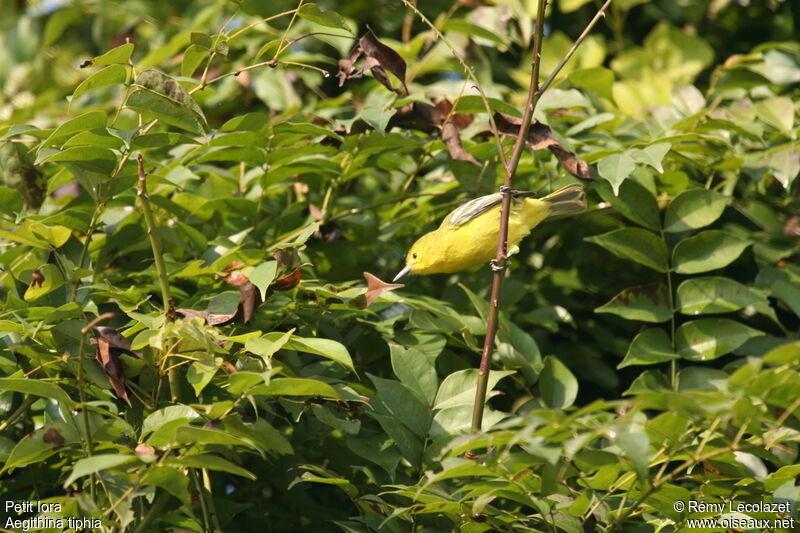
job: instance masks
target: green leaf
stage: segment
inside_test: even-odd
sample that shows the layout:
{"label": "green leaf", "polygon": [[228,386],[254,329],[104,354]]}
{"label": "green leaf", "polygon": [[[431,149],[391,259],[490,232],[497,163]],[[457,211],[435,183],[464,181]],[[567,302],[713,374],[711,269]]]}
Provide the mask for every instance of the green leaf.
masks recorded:
{"label": "green leaf", "polygon": [[103,87],[120,84],[124,84],[127,80],[128,72],[128,67],[123,65],[111,65],[93,74],[80,83],[73,93],[71,101],[83,94],[98,88]]}
{"label": "green leaf", "polygon": [[780,96],[758,101],[755,105],[756,112],[759,118],[780,131],[788,134],[793,130],[795,112],[793,100],[785,96]]}
{"label": "green leaf", "polygon": [[23,201],[19,192],[11,188],[4,186],[0,186],[0,212],[5,214],[12,215],[22,210],[23,206]]}
{"label": "green leaf", "polygon": [[227,460],[215,455],[207,454],[200,454],[183,457],[168,458],[165,462],[168,465],[180,465],[200,469],[205,469],[226,472],[253,480],[258,479],[255,475],[249,471]]}
{"label": "green leaf", "polygon": [[425,438],[428,434],[432,417],[432,413],[428,405],[415,393],[398,381],[383,379],[367,374],[375,386],[378,394],[378,398],[392,416],[421,438]]}
{"label": "green leaf", "polygon": [[788,365],[800,361],[800,341],[794,341],[774,348],[764,355],[763,360],[766,363],[774,365]]}
{"label": "green leaf", "polygon": [[292,336],[286,344],[286,348],[288,349],[320,355],[336,362],[355,372],[351,357],[345,346],[338,342],[331,339],[319,338],[305,338]]}
{"label": "green leaf", "polygon": [[677,306],[682,313],[690,315],[732,312],[751,305],[770,305],[764,296],[759,294],[749,287],[729,278],[721,277],[701,277],[686,280],[677,288]]}
{"label": "green leaf", "polygon": [[126,102],[126,106],[135,110],[155,117],[167,123],[197,134],[208,133],[208,127],[202,111],[186,90],[173,78],[153,68],[147,68],[140,73],[135,80],[135,84],[143,87],[130,94]]}
{"label": "green leaf", "polygon": [[130,94],[126,102],[126,106],[150,118],[157,118],[163,122],[183,129],[198,135],[204,134],[207,130],[205,118],[177,102],[163,95],[147,89],[138,89]]}
{"label": "green leaf", "polygon": [[94,146],[72,146],[63,150],[57,151],[37,162],[40,163],[52,162],[73,163],[82,168],[102,174],[109,174],[114,170],[117,160],[115,155],[110,149]]}
{"label": "green leaf", "polygon": [[648,479],[649,461],[649,457],[648,453],[649,445],[649,437],[644,433],[621,432],[614,443],[623,451],[625,455],[633,464],[638,477],[643,480]]}
{"label": "green leaf", "polygon": [[260,264],[253,269],[248,276],[248,278],[259,290],[262,301],[266,301],[266,293],[267,289],[274,279],[277,272],[277,261],[272,260]]}
{"label": "green leaf", "polygon": [[142,486],[156,486],[168,492],[185,504],[188,504],[190,500],[188,485],[189,478],[180,470],[174,467],[162,466],[154,466],[147,469],[142,477],[139,479]]}
{"label": "green leaf", "polygon": [[254,395],[260,394],[266,395],[309,396],[319,396],[337,399],[342,399],[342,396],[332,387],[328,384],[319,380],[299,378],[283,378],[271,380],[269,386],[260,386],[256,387],[249,392]]}
{"label": "green leaf", "polygon": [[784,302],[792,311],[796,315],[800,318],[800,288],[796,285],[783,280],[778,280],[772,287],[772,294]]}
{"label": "green leaf", "polygon": [[660,272],[667,272],[667,249],[665,244],[658,236],[647,230],[636,228],[622,228],[600,235],[585,239],[599,245],[621,258],[634,261]]}
{"label": "green leaf", "polygon": [[435,398],[438,387],[438,379],[434,365],[423,353],[413,348],[405,348],[392,342],[389,346],[390,350],[392,367],[395,374],[406,386],[415,391],[431,405]]}
{"label": "green leaf", "polygon": [[181,75],[185,77],[190,77],[200,65],[210,54],[209,49],[194,44],[188,48],[184,54],[183,60],[181,64]]}
{"label": "green leaf", "polygon": [[284,347],[291,337],[295,329],[293,328],[285,333],[277,332],[272,332],[257,338],[250,338],[245,341],[245,349],[254,353],[262,357],[267,365],[271,367],[271,358],[277,351]]}
{"label": "green leaf", "polygon": [[765,334],[762,332],[730,319],[705,318],[682,324],[676,332],[676,349],[682,358],[694,361],[705,361],[715,359],[736,349],[750,339]]}
{"label": "green leaf", "polygon": [[735,236],[720,230],[707,230],[696,235],[682,240],[676,245],[673,251],[673,266],[676,272],[686,274],[699,273],[722,268],[735,261],[752,242]]}
{"label": "green leaf", "polygon": [[31,464],[40,463],[68,445],[80,443],[80,437],[74,425],[57,422],[45,425],[21,438],[10,452],[0,473],[3,474],[10,469],[22,467]]}
{"label": "green leaf", "polygon": [[60,270],[56,265],[50,264],[45,264],[38,269],[43,278],[41,284],[31,282],[28,287],[24,295],[25,301],[33,301],[63,286],[64,280]]}
{"label": "green leaf", "polygon": [[103,454],[80,459],[76,462],[69,476],[62,486],[66,489],[79,478],[105,470],[111,469],[136,460],[136,456],[119,454]]}
{"label": "green leaf", "polygon": [[[452,113],[472,113],[474,114],[487,113],[486,106],[482,97],[478,95],[466,95],[460,97],[456,102]],[[517,107],[497,98],[486,98],[492,113],[499,112],[514,117],[521,118],[521,112]]]}
{"label": "green leaf", "polygon": [[669,306],[669,296],[665,287],[660,284],[650,284],[625,289],[613,297],[611,301],[596,309],[595,312],[602,313],[611,313],[630,320],[638,320],[648,322],[662,322],[668,320],[672,317],[672,312]]}
{"label": "green leaf", "polygon": [[200,32],[190,32],[190,42],[194,45],[210,50],[213,45],[213,41],[210,35],[206,33]]}
{"label": "green leaf", "polygon": [[201,392],[210,382],[219,368],[222,359],[211,356],[200,360],[192,362],[187,370],[186,378],[188,383],[193,387],[195,394],[199,396]]}
{"label": "green leaf", "polygon": [[179,444],[204,445],[239,446],[244,446],[253,447],[248,441],[227,433],[227,432],[216,429],[186,425],[177,428],[175,432],[175,442]]}
{"label": "green leaf", "polygon": [[53,12],[48,19],[44,29],[42,43],[45,47],[53,45],[62,35],[67,27],[74,24],[82,19],[83,13],[82,9],[75,7],[67,7]]}
{"label": "green leaf", "polygon": [[352,30],[349,25],[339,13],[330,10],[324,11],[320,10],[316,4],[311,3],[302,5],[297,12],[298,16],[315,23],[328,27],[343,29],[352,34]]}
{"label": "green leaf", "polygon": [[0,391],[10,391],[19,392],[28,395],[38,396],[52,399],[63,405],[67,408],[71,408],[75,404],[64,391],[57,384],[39,380],[23,378],[0,378]]}
{"label": "green leaf", "polygon": [[671,149],[671,143],[655,143],[643,149],[635,149],[630,151],[630,155],[636,162],[646,164],[650,166],[660,173],[663,173],[662,161],[667,152]]}
{"label": "green leaf", "polygon": [[156,410],[145,418],[142,424],[141,435],[142,437],[162,426],[170,422],[178,420],[185,420],[187,421],[201,417],[194,409],[186,405],[171,405],[166,407]]}
{"label": "green leaf", "polygon": [[624,216],[630,220],[649,229],[657,231],[660,229],[660,211],[654,195],[646,188],[634,180],[625,180],[619,188],[618,194],[614,194],[610,186],[604,183],[599,183],[596,189],[603,200],[609,203]]}
{"label": "green leaf", "polygon": [[608,155],[600,160],[597,165],[597,169],[600,176],[606,179],[611,185],[615,195],[619,194],[620,187],[623,182],[634,170],[636,166],[634,161],[628,151],[621,153]]}
{"label": "green leaf", "polygon": [[90,60],[88,66],[95,66],[93,67],[115,64],[128,63],[132,55],[134,48],[134,43],[126,43],[112,49],[105,53]]}
{"label": "green leaf", "polygon": [[441,27],[442,31],[452,31],[487,40],[499,45],[503,51],[508,43],[508,42],[490,30],[472,23],[463,19],[451,18]]}
{"label": "green leaf", "polygon": [[93,111],[78,116],[65,122],[56,128],[42,143],[43,147],[57,144],[62,141],[78,132],[90,130],[98,128],[105,128],[107,117],[105,113],[100,111]]}
{"label": "green leaf", "polygon": [[[465,369],[449,374],[442,382],[436,396],[433,409],[437,410],[460,405],[471,405],[475,399],[476,383],[478,373],[478,369]],[[505,377],[514,374],[514,371],[499,371],[495,370],[490,372],[487,387],[487,392],[492,390],[499,381]]]}
{"label": "green leaf", "polygon": [[611,100],[613,98],[612,89],[615,78],[613,71],[604,67],[593,67],[576,70],[570,73],[568,77],[571,83],[577,87],[594,91],[597,95]]}
{"label": "green leaf", "polygon": [[649,328],[638,334],[633,340],[624,359],[616,368],[622,368],[635,365],[646,365],[655,364],[676,359],[679,357],[672,348],[669,338],[662,328]]}
{"label": "green leaf", "polygon": [[546,356],[544,359],[544,367],[539,377],[538,385],[542,401],[548,406],[554,408],[563,409],[571,406],[575,401],[578,391],[578,382],[573,373],[557,358],[553,356]]}
{"label": "green leaf", "polygon": [[664,228],[668,232],[681,232],[704,227],[719,219],[730,198],[717,192],[703,189],[692,189],[681,193],[672,200],[666,210]]}

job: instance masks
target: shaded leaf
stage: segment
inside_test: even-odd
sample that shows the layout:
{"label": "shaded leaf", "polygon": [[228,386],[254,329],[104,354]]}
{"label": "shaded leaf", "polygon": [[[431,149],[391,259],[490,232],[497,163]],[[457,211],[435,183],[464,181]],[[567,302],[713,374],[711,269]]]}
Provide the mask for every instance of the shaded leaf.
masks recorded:
{"label": "shaded leaf", "polygon": [[96,358],[108,378],[118,397],[126,402],[130,407],[131,403],[127,391],[124,384],[124,374],[122,365],[117,354],[113,353],[110,347],[110,343],[104,338],[101,337],[96,339]]}
{"label": "shaded leaf", "polygon": [[717,192],[703,189],[692,189],[681,193],[672,200],[666,210],[664,228],[668,232],[682,232],[707,226],[719,218],[728,202],[729,198]]}
{"label": "shaded leaf", "polygon": [[634,170],[636,166],[634,160],[627,151],[622,153],[608,155],[599,161],[597,167],[599,175],[607,180],[611,185],[615,195],[619,194],[620,187],[623,182]]}
{"label": "shaded leaf", "polygon": [[72,95],[73,100],[83,94],[98,88],[119,84],[123,84],[127,81],[128,71],[128,67],[123,65],[111,65],[91,75],[78,85]]}
{"label": "shaded leaf", "polygon": [[749,305],[759,305],[770,306],[765,297],[757,293],[752,289],[730,278],[718,277],[701,277],[688,279],[680,284],[677,290],[677,300],[676,304],[682,313],[690,315],[733,312]]}
{"label": "shaded leaf", "polygon": [[578,382],[574,375],[560,360],[553,356],[546,356],[544,359],[544,366],[539,376],[538,386],[542,399],[548,407],[564,409],[572,405],[577,397],[578,389]]}
{"label": "shaded leaf", "polygon": [[738,237],[720,230],[708,230],[682,240],[673,248],[673,266],[676,272],[687,274],[699,273],[722,268],[735,261],[752,242]]}
{"label": "shaded leaf", "polygon": [[667,249],[665,244],[658,236],[647,230],[635,228],[622,228],[597,236],[586,238],[587,241],[597,244],[621,258],[632,260],[660,272],[667,272]]}
{"label": "shaded leaf", "polygon": [[330,10],[323,11],[315,4],[314,3],[303,4],[297,12],[297,15],[312,22],[328,27],[344,29],[352,34],[352,30],[343,17],[337,12]]}
{"label": "shaded leaf", "polygon": [[715,359],[736,349],[750,339],[765,334],[731,319],[723,319],[705,318],[692,321],[681,325],[676,332],[676,349],[682,358],[694,361],[705,361]]}
{"label": "shaded leaf", "polygon": [[676,359],[680,356],[673,349],[670,340],[665,331],[660,328],[649,328],[638,334],[632,341],[623,361],[616,368],[622,368],[635,365],[646,365],[655,364]]}
{"label": "shaded leaf", "polygon": [[81,64],[80,68],[126,63],[130,60],[134,47],[134,43],[126,43],[112,49],[105,53],[92,59],[86,61]]}
{"label": "shaded leaf", "polygon": [[614,296],[611,301],[596,309],[595,312],[602,313],[611,313],[630,320],[639,320],[647,322],[662,322],[668,320],[672,317],[672,312],[669,306],[669,296],[665,286],[659,283],[639,286],[626,289]]}

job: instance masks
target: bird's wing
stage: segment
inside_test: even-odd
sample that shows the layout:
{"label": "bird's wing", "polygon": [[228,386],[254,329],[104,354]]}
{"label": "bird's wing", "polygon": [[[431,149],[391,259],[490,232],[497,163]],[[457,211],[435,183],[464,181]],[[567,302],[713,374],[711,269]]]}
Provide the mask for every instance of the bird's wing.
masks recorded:
{"label": "bird's wing", "polygon": [[[463,204],[449,214],[443,221],[440,227],[458,227],[470,221],[498,205],[502,202],[502,193],[495,193],[474,199]],[[517,191],[512,191],[512,198],[515,200],[525,197],[533,196],[534,193]]]}
{"label": "bird's wing", "polygon": [[495,193],[474,199],[463,204],[449,214],[442,223],[441,227],[457,227],[462,225],[500,204],[502,197],[502,193]]}

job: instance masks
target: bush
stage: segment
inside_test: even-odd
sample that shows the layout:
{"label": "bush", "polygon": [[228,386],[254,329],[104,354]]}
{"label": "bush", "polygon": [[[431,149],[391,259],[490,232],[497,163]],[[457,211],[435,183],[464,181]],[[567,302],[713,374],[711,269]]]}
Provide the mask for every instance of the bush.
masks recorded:
{"label": "bush", "polygon": [[[524,242],[504,277],[483,432],[469,431],[492,278],[488,269],[410,278],[401,289],[383,283],[402,268],[407,248],[461,202],[496,191],[504,173],[497,142],[510,154],[526,100],[536,10],[516,3],[408,4],[352,1],[318,6],[134,2],[121,11],[101,2],[90,7],[24,8],[2,22],[0,121],[0,266],[0,498],[10,502],[50,502],[50,510],[6,507],[3,528],[23,528],[6,520],[60,519],[64,530],[79,530],[68,518],[110,531],[277,531],[678,531],[700,518],[716,519],[718,530],[734,529],[732,519],[769,519],[775,531],[797,516],[800,426],[800,326],[797,105],[800,53],[789,5],[692,4],[618,2],[541,95],[513,187],[546,193],[568,183],[583,182],[590,204],[585,214],[546,221]],[[598,8],[580,0],[553,5],[542,49],[542,83]],[[775,511],[729,513],[737,504],[780,503]],[[746,28],[769,18],[769,43]],[[724,503],[725,513],[689,502]]]}

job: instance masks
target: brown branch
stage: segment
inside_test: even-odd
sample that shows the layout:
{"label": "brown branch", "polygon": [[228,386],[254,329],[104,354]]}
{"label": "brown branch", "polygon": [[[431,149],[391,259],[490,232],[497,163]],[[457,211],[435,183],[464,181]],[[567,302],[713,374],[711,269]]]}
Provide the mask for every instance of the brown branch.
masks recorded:
{"label": "brown branch", "polygon": [[510,212],[512,184],[522,153],[525,148],[533,113],[541,95],[585,38],[594,25],[603,15],[611,0],[607,0],[542,86],[539,88],[539,72],[541,60],[541,50],[545,11],[548,0],[539,0],[538,5],[536,29],[532,62],[532,68],[527,100],[522,120],[511,157],[504,166],[505,178],[501,191],[503,193],[497,251],[496,258],[492,261],[493,277],[487,321],[487,330],[477,380],[471,428],[474,433],[481,430],[489,376],[489,366],[497,332],[500,297],[503,275],[507,267],[507,248],[508,224]]}

